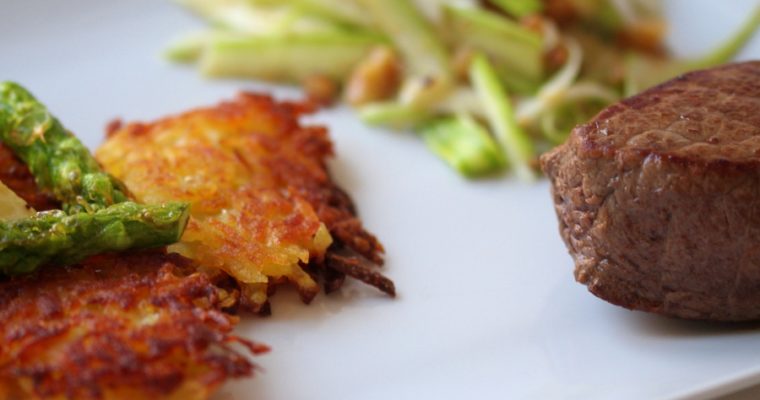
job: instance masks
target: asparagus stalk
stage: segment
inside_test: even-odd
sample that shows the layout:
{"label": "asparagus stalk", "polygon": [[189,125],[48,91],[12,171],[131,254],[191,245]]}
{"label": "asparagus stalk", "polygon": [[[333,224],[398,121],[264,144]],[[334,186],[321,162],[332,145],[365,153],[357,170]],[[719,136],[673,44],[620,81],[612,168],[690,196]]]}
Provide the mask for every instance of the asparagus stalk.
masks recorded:
{"label": "asparagus stalk", "polygon": [[250,77],[259,79],[297,82],[317,74],[338,80],[344,79],[358,62],[378,43],[382,43],[382,39],[376,35],[361,33],[326,32],[324,33],[277,35],[214,35],[202,51],[200,58],[201,69],[204,74],[212,76],[227,76]]}
{"label": "asparagus stalk", "polygon": [[368,13],[355,1],[337,0],[253,0],[254,4],[279,5],[281,6],[286,5],[301,8],[307,13],[331,21],[349,26],[353,26],[367,28],[371,28],[373,23],[372,16]]}
{"label": "asparagus stalk", "polygon": [[415,76],[427,79],[439,79],[448,80],[450,73],[450,60],[448,52],[433,28],[411,1],[405,0],[359,0],[359,4],[363,5],[369,14],[373,16],[377,25],[394,43],[399,49],[411,67],[411,72]]}
{"label": "asparagus stalk", "polygon": [[205,19],[215,26],[222,29],[237,30],[249,33],[256,33],[269,32],[277,28],[282,23],[283,14],[280,10],[264,9],[254,7],[249,1],[244,0],[209,1],[203,0],[177,0],[177,2],[189,9],[200,17]]}
{"label": "asparagus stalk", "polygon": [[75,212],[98,209],[127,200],[124,187],[118,180],[100,170],[99,166],[86,147],[61,124],[33,95],[16,83],[2,82],[0,86],[0,139],[13,150],[15,154],[27,164],[37,183],[40,187],[51,191],[63,204],[64,211]]}
{"label": "asparagus stalk", "polygon": [[439,119],[422,128],[421,133],[427,146],[439,157],[456,170],[465,176],[472,178],[481,176],[501,170],[505,165],[503,153],[486,129],[478,124],[472,117],[464,114],[458,116]]}
{"label": "asparagus stalk", "polygon": [[197,61],[202,55],[204,49],[211,39],[213,35],[209,32],[196,32],[194,33],[186,34],[171,42],[167,47],[164,54],[168,60],[178,63],[192,63]]}
{"label": "asparagus stalk", "polygon": [[380,29],[394,44],[398,48],[409,67],[410,74],[405,80],[402,86],[399,99],[401,103],[419,109],[432,108],[453,89],[453,83],[450,54],[434,28],[411,0],[358,0],[373,18],[375,23]]}
{"label": "asparagus stalk", "polygon": [[531,93],[535,91],[543,77],[543,41],[540,35],[527,29],[508,19],[490,11],[447,5],[444,9],[444,20],[451,30],[449,34],[463,45],[484,53],[492,60],[500,73],[500,77],[511,90],[518,93]]}
{"label": "asparagus stalk", "polygon": [[535,158],[535,149],[530,138],[517,123],[510,99],[491,65],[484,55],[477,55],[472,62],[469,73],[471,81],[480,99],[486,115],[487,120],[493,132],[503,149],[509,163],[519,178],[525,180],[532,180],[536,177],[530,163]]}
{"label": "asparagus stalk", "polygon": [[499,8],[503,11],[512,15],[515,17],[520,18],[541,12],[543,8],[543,3],[539,0],[491,0],[491,4]]}
{"label": "asparagus stalk", "polygon": [[383,102],[374,102],[363,105],[358,108],[359,116],[364,122],[370,125],[390,127],[390,128],[399,130],[412,128],[429,118],[429,113],[425,110],[395,101],[385,101]]}
{"label": "asparagus stalk", "polygon": [[414,129],[428,122],[432,118],[438,115],[455,114],[467,114],[479,118],[484,116],[482,108],[478,103],[479,99],[474,91],[468,87],[460,86],[452,90],[433,106],[424,107],[398,101],[387,101],[367,103],[358,107],[359,116],[366,124],[389,127],[393,129]]}
{"label": "asparagus stalk", "polygon": [[161,205],[142,205],[131,202],[123,202],[89,213],[79,213],[68,215],[60,210],[40,212],[31,217],[9,222],[0,222],[0,274],[13,275],[31,272],[41,265],[48,262],[64,265],[77,262],[91,255],[105,252],[120,251],[130,248],[147,248],[164,246],[179,241],[189,216],[188,205],[183,203],[169,203]]}
{"label": "asparagus stalk", "polygon": [[250,34],[264,35],[269,34],[300,33],[304,34],[313,33],[339,31],[344,31],[350,27],[332,18],[325,18],[313,12],[309,4],[304,4],[300,1],[273,1],[229,0],[219,1],[197,0],[179,0],[177,1],[208,21],[220,30],[233,31]]}

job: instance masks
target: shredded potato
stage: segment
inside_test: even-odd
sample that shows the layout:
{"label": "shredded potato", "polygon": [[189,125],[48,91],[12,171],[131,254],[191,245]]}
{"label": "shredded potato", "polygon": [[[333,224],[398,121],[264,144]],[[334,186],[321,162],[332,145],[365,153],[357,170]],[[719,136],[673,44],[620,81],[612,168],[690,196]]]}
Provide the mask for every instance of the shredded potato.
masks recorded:
{"label": "shredded potato", "polygon": [[289,283],[295,286],[306,303],[320,291],[314,273],[330,268],[326,255],[329,247],[349,247],[371,261],[379,264],[382,248],[374,237],[363,230],[355,219],[352,209],[343,205],[342,194],[332,183],[326,169],[325,158],[333,151],[324,128],[301,126],[298,120],[301,106],[277,102],[265,95],[243,94],[233,101],[167,118],[148,124],[138,123],[116,126],[96,155],[106,170],[124,182],[139,202],[185,201],[191,204],[191,216],[181,241],[169,249],[195,260],[205,269],[223,271],[233,277],[241,286],[248,306],[255,312],[268,312],[268,293],[276,284]]}

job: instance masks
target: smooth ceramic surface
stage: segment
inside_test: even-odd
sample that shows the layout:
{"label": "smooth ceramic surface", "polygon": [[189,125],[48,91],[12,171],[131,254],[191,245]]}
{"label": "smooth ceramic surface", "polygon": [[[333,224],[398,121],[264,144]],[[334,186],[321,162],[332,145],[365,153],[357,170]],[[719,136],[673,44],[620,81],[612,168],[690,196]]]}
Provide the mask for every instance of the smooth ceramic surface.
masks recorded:
{"label": "smooth ceramic surface", "polygon": [[[282,291],[274,298],[272,318],[245,318],[237,332],[272,346],[272,353],[255,359],[261,368],[256,378],[225,385],[218,399],[309,399],[610,398],[629,399],[715,396],[760,382],[760,326],[719,326],[676,321],[624,310],[600,301],[572,280],[572,262],[560,240],[546,182],[526,185],[508,179],[466,183],[438,162],[413,135],[364,127],[347,109],[339,108],[321,113],[312,119],[330,126],[338,154],[331,164],[336,179],[354,196],[366,226],[380,237],[387,249],[386,273],[395,280],[400,296],[393,301],[360,284],[349,283],[341,293],[319,297],[309,306],[301,305],[293,292]],[[170,65],[159,57],[164,44],[181,32],[199,27],[198,21],[169,2],[141,0],[110,2],[91,0],[50,1],[2,0],[0,32],[0,80],[13,79],[27,86],[93,149],[101,142],[104,125],[113,118],[146,120],[228,98],[240,89],[270,90],[282,97],[297,96],[296,90],[237,81],[206,81],[192,69]],[[720,41],[757,1],[680,1],[668,2],[668,12],[674,22],[672,40],[680,54],[693,54]],[[742,59],[760,56],[760,39],[742,53]]]}

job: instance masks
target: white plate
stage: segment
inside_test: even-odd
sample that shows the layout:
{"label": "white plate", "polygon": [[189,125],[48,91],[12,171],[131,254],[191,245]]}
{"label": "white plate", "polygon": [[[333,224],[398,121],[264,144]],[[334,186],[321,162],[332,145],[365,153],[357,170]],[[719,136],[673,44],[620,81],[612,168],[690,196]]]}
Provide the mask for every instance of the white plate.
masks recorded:
{"label": "white plate", "polygon": [[[760,381],[760,331],[675,321],[620,309],[597,299],[572,280],[572,262],[560,240],[546,182],[526,186],[509,180],[464,182],[429,154],[413,135],[368,129],[344,108],[321,113],[316,119],[329,124],[339,154],[331,166],[338,180],[354,196],[366,225],[380,237],[388,249],[386,273],[395,280],[401,296],[393,301],[359,284],[350,284],[339,294],[318,297],[310,307],[300,304],[293,293],[277,293],[273,318],[247,318],[237,332],[272,346],[273,352],[255,360],[263,369],[256,378],[226,385],[219,398],[309,399],[544,398],[666,398],[692,394],[698,397],[725,393]],[[240,89],[272,88],[238,81],[214,82],[202,80],[193,69],[169,65],[159,57],[163,44],[182,31],[195,28],[199,23],[169,2],[143,0],[112,2],[91,0],[49,1],[3,0],[0,29],[0,78],[24,83],[92,148],[101,142],[103,127],[111,118],[150,119],[228,98]],[[692,54],[720,41],[757,1],[710,2],[681,0],[667,3],[674,22],[673,38],[681,54]],[[740,58],[760,57],[760,40],[755,40]],[[293,89],[277,88],[278,96],[294,96]]]}

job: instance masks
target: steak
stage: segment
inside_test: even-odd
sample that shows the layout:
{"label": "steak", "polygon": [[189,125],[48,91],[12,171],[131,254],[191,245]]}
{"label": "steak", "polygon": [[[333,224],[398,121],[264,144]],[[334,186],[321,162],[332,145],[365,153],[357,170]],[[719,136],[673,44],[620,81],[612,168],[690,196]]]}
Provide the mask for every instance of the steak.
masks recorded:
{"label": "steak", "polygon": [[724,65],[717,68],[688,73],[607,108],[589,122],[574,128],[567,143],[542,156],[541,163],[551,182],[555,209],[559,219],[561,235],[575,262],[575,278],[598,297],[623,307],[687,319],[737,321],[760,319],[760,61]]}

